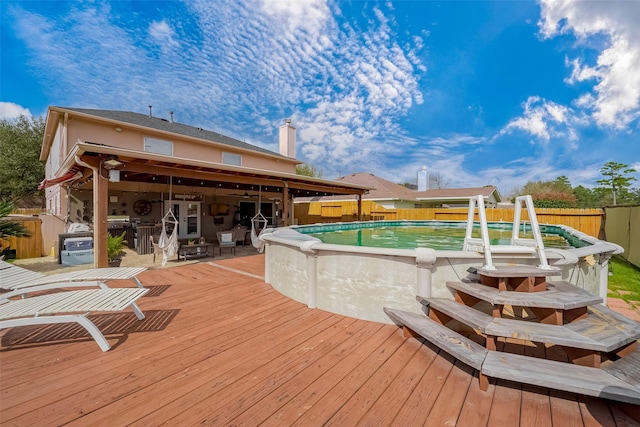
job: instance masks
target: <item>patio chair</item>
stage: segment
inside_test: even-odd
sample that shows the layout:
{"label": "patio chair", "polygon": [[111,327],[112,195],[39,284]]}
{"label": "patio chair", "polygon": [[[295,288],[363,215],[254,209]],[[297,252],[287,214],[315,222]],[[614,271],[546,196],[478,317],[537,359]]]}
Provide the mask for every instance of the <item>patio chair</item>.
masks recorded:
{"label": "patio chair", "polygon": [[233,229],[234,236],[234,240],[236,243],[239,242],[244,246],[248,230],[248,227],[244,226],[240,226]]}
{"label": "patio chair", "polygon": [[234,233],[231,229],[230,231],[217,232],[217,237],[219,242],[220,248],[220,255],[221,255],[223,247],[227,247],[231,249],[231,252],[235,255],[236,242],[235,240]]}
{"label": "patio chair", "polygon": [[117,267],[79,270],[51,275],[47,275],[29,270],[13,264],[8,263],[4,261],[0,261],[0,289],[13,290],[47,284],[52,284],[66,282],[66,286],[71,286],[73,282],[99,281],[114,280],[132,280],[139,289],[143,287],[137,276],[148,268],[143,267]]}
{"label": "patio chair", "polygon": [[130,306],[138,319],[142,321],[145,317],[135,302],[139,298],[149,291],[148,289],[130,288],[109,288],[105,286],[100,289],[78,290],[61,292],[14,300],[3,299],[0,303],[0,329],[24,326],[63,323],[77,323],[86,329],[103,351],[108,351],[111,347],[102,333],[87,316],[90,312],[119,312]]}

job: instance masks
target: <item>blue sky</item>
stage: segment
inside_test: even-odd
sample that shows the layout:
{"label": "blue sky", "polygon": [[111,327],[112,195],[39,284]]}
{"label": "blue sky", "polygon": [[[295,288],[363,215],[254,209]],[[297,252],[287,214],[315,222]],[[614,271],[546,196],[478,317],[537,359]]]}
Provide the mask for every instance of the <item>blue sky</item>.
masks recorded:
{"label": "blue sky", "polygon": [[288,117],[297,128],[297,157],[322,169],[325,179],[356,172],[370,172],[395,182],[415,182],[417,170],[424,165],[450,188],[495,185],[506,195],[528,182],[567,176],[572,185],[596,186],[600,167],[607,161],[626,163],[640,172],[640,1],[398,1],[394,2],[307,0],[132,1],[90,2],[1,0],[0,118],[20,114],[45,115],[49,105],[147,112],[151,104],[155,116],[168,117],[171,110],[177,122],[210,129],[277,152],[277,128]]}

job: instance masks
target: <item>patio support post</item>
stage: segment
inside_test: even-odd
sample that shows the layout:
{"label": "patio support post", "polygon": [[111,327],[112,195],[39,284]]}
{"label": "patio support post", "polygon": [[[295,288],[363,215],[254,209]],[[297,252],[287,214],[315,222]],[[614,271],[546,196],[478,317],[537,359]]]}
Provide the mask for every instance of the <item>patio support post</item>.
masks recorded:
{"label": "patio support post", "polygon": [[97,158],[80,159],[76,156],[76,162],[82,166],[89,167],[93,172],[93,201],[94,263],[94,268],[103,268],[108,266],[107,247],[107,236],[108,232],[107,227],[108,203],[108,179],[102,174],[107,171],[101,167],[101,160]]}
{"label": "patio support post", "polygon": [[93,189],[94,195],[93,200],[94,222],[94,241],[98,242],[94,246],[94,267],[99,268],[108,267],[107,247],[108,233],[107,219],[108,211],[108,179],[102,175],[103,171],[102,168],[99,168],[97,177],[94,177],[93,184]]}
{"label": "patio support post", "polygon": [[289,191],[288,184],[285,180],[283,188],[283,212],[282,217],[284,227],[291,225],[290,214],[290,196]]}
{"label": "patio support post", "polygon": [[362,221],[362,193],[358,194],[357,202],[358,208],[358,214],[357,212],[358,217],[358,221]]}

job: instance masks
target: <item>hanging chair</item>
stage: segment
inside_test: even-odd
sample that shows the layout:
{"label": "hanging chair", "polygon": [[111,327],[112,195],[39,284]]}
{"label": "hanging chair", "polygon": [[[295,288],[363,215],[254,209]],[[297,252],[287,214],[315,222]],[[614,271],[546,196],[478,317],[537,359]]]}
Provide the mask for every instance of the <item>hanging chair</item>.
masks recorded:
{"label": "hanging chair", "polygon": [[261,184],[259,188],[258,212],[251,220],[251,241],[253,246],[261,253],[263,252],[264,248],[264,242],[258,236],[266,229],[268,222],[266,218],[262,215],[261,210]]}
{"label": "hanging chair", "polygon": [[[158,240],[158,245],[163,254],[162,261],[162,266],[165,266],[168,259],[176,254],[179,248],[178,235],[178,222],[170,208],[162,219],[162,229],[161,234]],[[173,229],[170,236],[167,235],[167,224],[173,224]]]}
{"label": "hanging chair", "polygon": [[268,223],[267,219],[259,211],[251,220],[251,239],[252,245],[262,253],[264,249],[264,243],[259,237],[260,233],[261,235]]}

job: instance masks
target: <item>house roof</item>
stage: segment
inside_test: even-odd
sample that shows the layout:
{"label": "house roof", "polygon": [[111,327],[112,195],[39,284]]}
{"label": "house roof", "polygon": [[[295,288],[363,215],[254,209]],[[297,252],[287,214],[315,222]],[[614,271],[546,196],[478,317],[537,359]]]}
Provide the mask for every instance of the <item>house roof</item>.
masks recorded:
{"label": "house roof", "polygon": [[435,189],[418,192],[414,192],[414,196],[418,201],[441,200],[467,200],[473,196],[481,195],[486,198],[494,194],[497,201],[502,200],[496,187],[492,186],[486,186],[484,187],[460,188],[453,188]]}
{"label": "house roof", "polygon": [[413,200],[415,197],[415,192],[401,185],[384,179],[369,173],[356,173],[338,178],[337,181],[373,188],[375,188],[363,197],[366,199],[408,199]]}
{"label": "house roof", "polygon": [[[363,200],[394,200],[423,201],[441,201],[445,202],[460,201],[467,201],[471,196],[481,195],[486,198],[494,195],[497,201],[501,200],[497,188],[492,186],[467,188],[449,188],[420,191],[413,190],[401,185],[376,176],[370,173],[355,173],[337,179],[337,181],[373,188],[375,188],[363,196]],[[301,198],[295,199],[300,202],[321,201],[354,200],[357,196],[327,196],[316,198]]]}
{"label": "house roof", "polygon": [[218,144],[221,144],[243,150],[247,150],[276,157],[297,163],[303,163],[269,150],[232,138],[222,134],[197,127],[187,125],[163,118],[128,111],[106,110],[64,107],[51,106],[49,112],[69,112],[84,116],[101,119],[116,124],[128,124],[137,127],[152,129],[157,131],[170,133],[186,137],[198,139]]}

